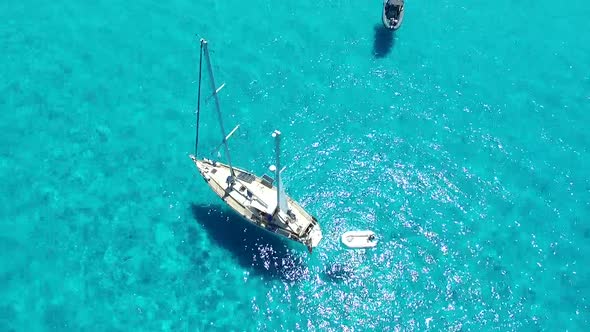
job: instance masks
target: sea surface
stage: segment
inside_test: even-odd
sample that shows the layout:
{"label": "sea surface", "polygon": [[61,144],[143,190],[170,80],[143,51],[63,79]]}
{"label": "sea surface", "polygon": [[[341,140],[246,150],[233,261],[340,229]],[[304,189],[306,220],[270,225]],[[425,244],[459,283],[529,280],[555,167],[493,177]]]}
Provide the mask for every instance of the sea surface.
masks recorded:
{"label": "sea surface", "polygon": [[[404,22],[395,34],[381,28],[381,1],[186,1],[74,1],[2,0],[0,16],[0,331],[587,331],[590,327],[590,31],[590,1],[407,1]],[[208,39],[217,83],[227,83],[220,96],[226,130],[241,125],[229,142],[233,164],[263,175],[273,161],[272,130],[283,132],[284,180],[288,193],[319,219],[325,238],[310,256],[303,246],[276,238],[246,224],[209,190],[187,155],[194,152],[200,38]],[[202,104],[199,156],[219,158],[214,149],[222,141],[212,100]],[[373,229],[381,241],[375,249],[351,251],[339,244],[343,231]],[[203,99],[212,93],[204,74]]]}

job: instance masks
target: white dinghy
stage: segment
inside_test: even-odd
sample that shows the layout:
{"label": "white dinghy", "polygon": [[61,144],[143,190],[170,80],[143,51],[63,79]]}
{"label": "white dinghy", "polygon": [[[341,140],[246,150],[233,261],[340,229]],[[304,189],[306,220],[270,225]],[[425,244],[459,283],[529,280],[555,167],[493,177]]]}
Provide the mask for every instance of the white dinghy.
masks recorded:
{"label": "white dinghy", "polygon": [[349,231],[344,233],[341,238],[342,243],[347,247],[353,249],[371,248],[376,246],[378,241],[377,240],[374,232],[369,230],[363,231]]}

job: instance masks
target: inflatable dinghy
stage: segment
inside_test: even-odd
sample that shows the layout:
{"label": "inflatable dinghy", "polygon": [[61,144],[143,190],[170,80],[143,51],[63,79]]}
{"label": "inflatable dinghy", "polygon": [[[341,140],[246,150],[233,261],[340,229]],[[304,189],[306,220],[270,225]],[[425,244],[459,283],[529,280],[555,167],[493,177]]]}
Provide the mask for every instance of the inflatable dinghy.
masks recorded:
{"label": "inflatable dinghy", "polygon": [[404,12],[404,0],[384,0],[383,7],[382,17],[382,21],[385,27],[389,29],[396,30],[401,26],[403,20]]}
{"label": "inflatable dinghy", "polygon": [[371,248],[376,246],[377,240],[374,232],[367,230],[365,231],[349,231],[344,233],[341,238],[342,243],[347,247],[352,249]]}

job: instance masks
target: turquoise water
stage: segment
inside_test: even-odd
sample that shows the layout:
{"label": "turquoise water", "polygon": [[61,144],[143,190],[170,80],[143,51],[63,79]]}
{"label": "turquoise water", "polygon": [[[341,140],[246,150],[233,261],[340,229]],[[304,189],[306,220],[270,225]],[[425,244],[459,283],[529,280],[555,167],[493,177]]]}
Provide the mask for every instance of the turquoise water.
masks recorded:
{"label": "turquoise water", "polygon": [[[470,331],[584,331],[590,326],[590,270],[586,264],[590,249],[590,160],[587,124],[590,120],[590,3],[579,0],[558,4],[548,1],[407,2],[404,25],[394,35],[380,29],[380,2],[333,2],[221,1],[60,2],[6,0],[0,10],[0,94],[1,258],[0,331]],[[320,220],[325,238],[311,256],[299,245],[282,241],[245,225],[208,190],[187,155],[193,151],[198,64],[198,35],[209,39],[217,80],[228,84],[220,95],[227,128],[242,124],[230,143],[234,164],[262,174],[273,159],[271,130],[283,131],[286,190]],[[374,229],[382,240],[375,250],[349,252],[339,245],[339,234],[350,229]],[[207,155],[220,140],[211,102],[204,108],[201,153]]]}

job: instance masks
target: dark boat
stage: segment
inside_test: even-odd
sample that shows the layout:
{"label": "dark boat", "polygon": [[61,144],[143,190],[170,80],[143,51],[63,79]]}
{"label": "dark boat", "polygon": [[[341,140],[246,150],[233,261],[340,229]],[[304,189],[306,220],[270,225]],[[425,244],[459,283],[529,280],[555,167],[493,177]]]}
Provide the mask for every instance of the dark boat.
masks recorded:
{"label": "dark boat", "polygon": [[401,25],[403,20],[404,12],[404,0],[384,0],[382,19],[383,23],[386,28],[394,30],[398,29]]}

